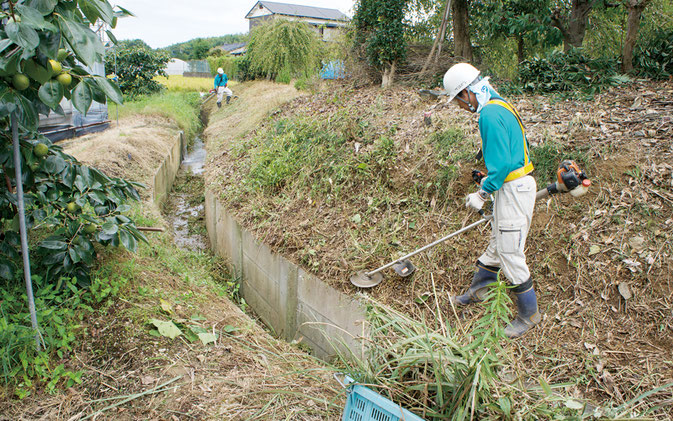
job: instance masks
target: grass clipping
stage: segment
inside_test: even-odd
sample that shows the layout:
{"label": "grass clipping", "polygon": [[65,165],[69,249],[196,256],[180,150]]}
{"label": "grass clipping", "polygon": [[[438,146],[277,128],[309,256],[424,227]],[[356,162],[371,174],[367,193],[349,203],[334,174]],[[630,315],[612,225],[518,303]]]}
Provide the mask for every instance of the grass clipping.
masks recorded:
{"label": "grass clipping", "polygon": [[[376,390],[382,395],[426,419],[472,420],[477,419],[496,419],[605,418],[612,419],[650,414],[653,409],[641,410],[641,401],[653,395],[669,389],[673,382],[644,393],[618,406],[608,403],[602,408],[572,395],[572,383],[550,384],[542,377],[532,384],[525,368],[513,372],[513,345],[503,332],[511,316],[511,301],[505,281],[501,279],[492,284],[484,300],[485,311],[481,317],[467,325],[462,324],[455,306],[448,313],[440,308],[439,301],[425,302],[430,317],[418,320],[366,296],[360,297],[366,302],[368,330],[361,355],[340,354],[339,358],[347,368],[347,373],[359,383]],[[451,327],[449,317],[455,316],[455,327]]]}

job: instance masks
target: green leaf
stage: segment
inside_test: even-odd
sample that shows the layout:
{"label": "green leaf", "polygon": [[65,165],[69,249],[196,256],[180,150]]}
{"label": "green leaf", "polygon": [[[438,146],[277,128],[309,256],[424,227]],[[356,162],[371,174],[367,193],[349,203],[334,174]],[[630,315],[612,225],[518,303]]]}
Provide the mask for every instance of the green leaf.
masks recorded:
{"label": "green leaf", "polygon": [[16,96],[13,91],[3,84],[0,84],[0,119],[7,117],[9,115],[16,110],[16,106],[15,99],[16,101]]}
{"label": "green leaf", "polygon": [[63,241],[53,240],[45,240],[40,243],[40,247],[52,250],[63,250],[67,249],[67,245],[68,244]]}
{"label": "green leaf", "polygon": [[29,6],[36,9],[38,11],[44,16],[48,15],[48,14],[52,13],[58,2],[58,0],[27,0],[26,3]]}
{"label": "green leaf", "polygon": [[137,240],[127,231],[123,229],[119,231],[119,239],[121,244],[128,250],[132,252],[135,252],[137,247]]}
{"label": "green leaf", "polygon": [[88,26],[74,21],[66,19],[62,16],[59,16],[62,34],[65,38],[72,49],[85,65],[91,66],[97,61],[104,51],[103,47],[99,39],[94,32],[90,30]]}
{"label": "green leaf", "polygon": [[14,43],[11,40],[7,39],[3,39],[1,40],[0,41],[0,53],[4,52],[5,49],[8,49],[6,48]]}
{"label": "green leaf", "polygon": [[101,228],[104,233],[109,235],[113,235],[117,233],[118,231],[118,226],[114,223],[109,221],[102,224]]}
{"label": "green leaf", "polygon": [[547,382],[541,377],[539,377],[539,381],[542,389],[547,397],[551,397],[552,396],[552,392],[551,388]]}
{"label": "green leaf", "polygon": [[84,180],[82,176],[78,174],[75,178],[74,185],[80,192],[84,192],[87,188],[88,187]]}
{"label": "green leaf", "polygon": [[73,263],[77,263],[81,260],[79,255],[77,252],[76,247],[71,247],[68,249],[68,253],[73,262]]}
{"label": "green leaf", "polygon": [[28,99],[19,93],[16,97],[17,108],[16,113],[19,124],[28,130],[36,130],[38,123],[38,118],[35,105]]}
{"label": "green leaf", "polygon": [[20,4],[15,7],[15,9],[21,17],[21,23],[31,27],[38,30],[46,29],[55,30],[56,28],[50,23],[44,20],[42,13],[36,9]]}
{"label": "green leaf", "polygon": [[38,47],[38,51],[44,55],[51,58],[56,58],[60,47],[61,41],[61,36],[59,31],[51,32],[46,32],[44,31],[40,33],[40,44]]}
{"label": "green leaf", "polygon": [[[110,30],[106,30],[106,33],[111,41],[115,44],[119,43],[116,37]],[[114,29],[114,24],[113,27]]]}
{"label": "green leaf", "polygon": [[[62,172],[66,168],[67,164],[63,158],[59,156],[55,155],[49,155],[44,162],[44,167],[46,171],[54,174],[58,174]],[[72,187],[70,184],[68,187]]]}
{"label": "green leaf", "polygon": [[3,259],[4,260],[0,260],[0,278],[3,278],[7,280],[12,280],[14,277],[14,268],[12,264],[8,261]]}
{"label": "green leaf", "polygon": [[110,100],[118,104],[123,104],[123,96],[118,86],[111,80],[104,77],[94,76],[95,81],[100,88]]}
{"label": "green leaf", "polygon": [[198,337],[204,345],[208,345],[210,343],[214,343],[217,341],[217,337],[215,334],[211,333],[198,333]]}
{"label": "green leaf", "polygon": [[50,80],[41,86],[38,92],[38,95],[41,100],[45,104],[53,110],[54,110],[58,107],[60,102],[63,97],[63,87],[58,81],[54,80]]}
{"label": "green leaf", "polygon": [[163,321],[155,319],[151,319],[150,322],[157,328],[159,333],[163,336],[173,339],[182,334],[182,331],[171,321]]}
{"label": "green leaf", "polygon": [[51,76],[51,72],[44,67],[40,65],[34,60],[29,60],[25,62],[23,70],[28,76],[41,84],[45,83],[50,80]]}
{"label": "green leaf", "polygon": [[584,404],[582,402],[569,398],[571,399],[567,399],[564,403],[567,408],[571,409],[580,410],[584,408]]}
{"label": "green leaf", "polygon": [[5,30],[8,38],[21,47],[27,50],[34,50],[39,44],[39,38],[38,34],[34,29],[27,25],[10,20],[5,26]]}
{"label": "green leaf", "polygon": [[111,7],[106,1],[94,0],[79,0],[78,4],[80,8],[89,21],[90,22],[95,22],[99,18],[106,23],[111,24],[113,19],[114,15],[113,11]]}
{"label": "green leaf", "polygon": [[72,93],[72,100],[73,104],[77,110],[85,116],[91,105],[92,101],[92,96],[90,87],[84,83],[79,83],[75,88]]}

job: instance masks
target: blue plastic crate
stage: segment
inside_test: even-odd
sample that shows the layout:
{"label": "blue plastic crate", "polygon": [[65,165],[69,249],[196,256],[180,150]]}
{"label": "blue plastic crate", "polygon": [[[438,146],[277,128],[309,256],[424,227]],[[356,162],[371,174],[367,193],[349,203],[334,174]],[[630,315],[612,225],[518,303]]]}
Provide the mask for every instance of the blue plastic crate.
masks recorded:
{"label": "blue plastic crate", "polygon": [[[342,421],[423,421],[423,419],[368,388],[357,384],[352,383],[348,385],[348,396],[343,415]],[[347,376],[346,381],[351,380]]]}

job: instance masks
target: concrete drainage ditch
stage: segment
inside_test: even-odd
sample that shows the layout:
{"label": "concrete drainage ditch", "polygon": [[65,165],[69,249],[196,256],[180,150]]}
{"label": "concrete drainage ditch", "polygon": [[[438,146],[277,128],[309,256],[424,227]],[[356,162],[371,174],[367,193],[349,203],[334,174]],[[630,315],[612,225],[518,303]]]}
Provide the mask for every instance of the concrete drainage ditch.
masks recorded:
{"label": "concrete drainage ditch", "polygon": [[230,262],[230,268],[241,278],[241,294],[254,312],[277,336],[288,341],[298,341],[310,347],[314,355],[320,358],[329,359],[339,351],[360,354],[360,345],[356,338],[363,335],[365,314],[364,307],[358,300],[338,291],[283,257],[273,252],[239,224],[217,199],[217,194],[205,190],[205,204],[197,204],[171,190],[181,163],[184,169],[201,177],[205,160],[205,150],[200,139],[195,140],[195,145],[190,153],[184,154],[184,137],[182,133],[154,177],[154,201],[160,205],[171,195],[178,211],[170,218],[178,244],[182,247],[206,247],[188,231],[187,222],[189,218],[199,218],[200,206],[205,207],[205,224],[211,250]]}

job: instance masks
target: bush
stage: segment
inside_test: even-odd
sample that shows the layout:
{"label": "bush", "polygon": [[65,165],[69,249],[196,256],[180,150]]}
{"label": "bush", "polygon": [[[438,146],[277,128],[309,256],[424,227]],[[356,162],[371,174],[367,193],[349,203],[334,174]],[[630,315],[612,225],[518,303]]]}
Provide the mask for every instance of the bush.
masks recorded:
{"label": "bush", "polygon": [[306,23],[297,21],[277,20],[256,27],[251,33],[247,54],[249,61],[249,71],[256,75],[260,74],[275,79],[280,76],[283,81],[296,77],[308,76],[316,72],[320,62],[319,51],[319,42],[315,33]]}
{"label": "bush", "polygon": [[590,93],[599,92],[604,86],[618,84],[625,80],[617,74],[618,64],[615,59],[592,59],[587,56],[579,49],[574,49],[567,52],[557,51],[550,53],[544,58],[539,56],[525,60],[520,64],[519,73],[519,78],[524,90],[543,93],[575,91],[580,90]]}
{"label": "bush", "polygon": [[229,79],[238,79],[238,63],[242,60],[240,58],[228,54],[224,55],[211,55],[207,57],[207,59],[210,69],[211,75],[215,76],[218,68],[222,68],[227,75],[228,75]]}
{"label": "bush", "polygon": [[165,69],[170,57],[166,51],[154,51],[142,46],[121,44],[109,50],[105,58],[105,67],[108,74],[115,73],[119,80],[119,86],[121,90],[126,96],[131,98],[141,95],[145,95],[158,92],[164,87],[153,78],[158,75],[166,76]]}
{"label": "bush", "polygon": [[652,37],[636,45],[634,56],[634,67],[640,75],[656,79],[663,79],[670,78],[673,74],[673,29],[660,29],[654,33]]}

